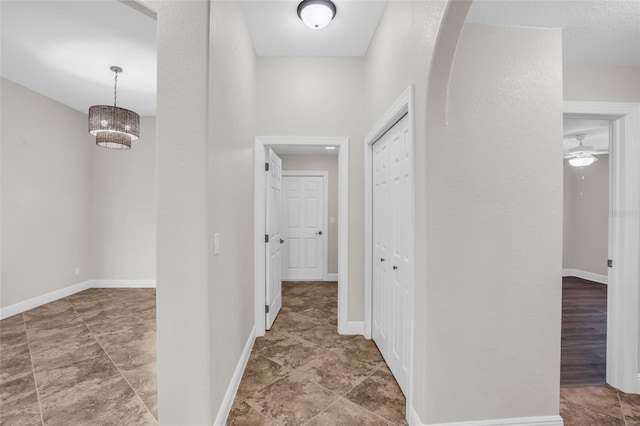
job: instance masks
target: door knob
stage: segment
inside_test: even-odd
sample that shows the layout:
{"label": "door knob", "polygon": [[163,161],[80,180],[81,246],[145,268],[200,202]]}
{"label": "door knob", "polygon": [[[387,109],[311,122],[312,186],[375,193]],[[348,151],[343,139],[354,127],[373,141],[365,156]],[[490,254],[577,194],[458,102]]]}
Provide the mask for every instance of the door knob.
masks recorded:
{"label": "door knob", "polygon": [[393,268],[393,270],[397,270],[398,268],[399,267],[394,265]]}
{"label": "door knob", "polygon": [[284,239],[280,239],[280,243],[282,244],[286,241]]}
{"label": "door knob", "polygon": [[380,261],[383,262],[386,260],[383,258],[381,258]]}
{"label": "door knob", "polygon": [[323,234],[322,231],[318,231],[317,233],[316,231],[316,235],[322,235]]}

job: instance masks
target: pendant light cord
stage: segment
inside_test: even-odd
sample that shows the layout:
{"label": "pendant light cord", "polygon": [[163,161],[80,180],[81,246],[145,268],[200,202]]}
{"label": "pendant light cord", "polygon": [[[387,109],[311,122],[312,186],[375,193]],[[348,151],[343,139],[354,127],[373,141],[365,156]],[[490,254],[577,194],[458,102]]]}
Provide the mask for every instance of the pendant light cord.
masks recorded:
{"label": "pendant light cord", "polygon": [[117,85],[118,75],[118,71],[113,71],[115,72],[114,85],[114,107],[118,106],[117,105]]}

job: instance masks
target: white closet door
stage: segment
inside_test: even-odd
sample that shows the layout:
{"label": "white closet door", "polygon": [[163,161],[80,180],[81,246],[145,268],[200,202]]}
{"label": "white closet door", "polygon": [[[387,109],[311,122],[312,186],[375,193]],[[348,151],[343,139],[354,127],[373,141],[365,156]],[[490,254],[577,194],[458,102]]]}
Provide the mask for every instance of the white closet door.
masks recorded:
{"label": "white closet door", "polygon": [[374,339],[401,388],[407,394],[409,351],[408,344],[409,320],[408,315],[411,301],[409,299],[409,280],[413,261],[410,257],[411,225],[411,200],[413,160],[411,142],[409,138],[408,118],[405,116],[388,131],[373,147],[373,253],[372,334]]}
{"label": "white closet door", "polygon": [[304,280],[308,281],[323,280],[324,268],[324,245],[326,240],[324,235],[325,209],[324,178],[320,176],[283,176],[284,204],[283,229],[285,241],[285,258],[283,264],[284,280]]}
{"label": "white closet door", "polygon": [[269,148],[266,153],[266,164],[268,164],[266,187],[266,233],[268,241],[266,241],[267,246],[266,255],[266,274],[265,278],[266,286],[265,290],[266,294],[266,329],[269,330],[281,308],[282,304],[282,293],[281,289],[282,283],[281,232],[281,200],[282,170],[281,159]]}

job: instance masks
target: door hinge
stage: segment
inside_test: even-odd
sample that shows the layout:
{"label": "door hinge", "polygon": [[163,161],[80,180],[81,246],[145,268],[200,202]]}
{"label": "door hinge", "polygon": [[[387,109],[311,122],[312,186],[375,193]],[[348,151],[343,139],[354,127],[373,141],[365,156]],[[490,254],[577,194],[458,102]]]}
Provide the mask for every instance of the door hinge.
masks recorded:
{"label": "door hinge", "polygon": [[265,171],[269,171],[269,163],[265,163]]}
{"label": "door hinge", "polygon": [[613,267],[613,261],[612,259],[608,259],[607,264],[608,267]]}
{"label": "door hinge", "polygon": [[265,305],[265,312],[268,314],[270,310],[270,309],[269,305]]}
{"label": "door hinge", "polygon": [[268,243],[269,241],[269,235],[267,234],[265,234],[265,243]]}

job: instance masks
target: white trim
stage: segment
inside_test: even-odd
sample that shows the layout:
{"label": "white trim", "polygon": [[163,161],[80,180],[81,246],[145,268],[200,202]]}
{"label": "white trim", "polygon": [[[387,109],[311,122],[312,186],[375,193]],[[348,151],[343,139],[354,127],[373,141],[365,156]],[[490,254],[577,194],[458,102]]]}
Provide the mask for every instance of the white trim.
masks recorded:
{"label": "white trim", "polygon": [[0,309],[0,320],[10,317],[29,310],[43,305],[63,298],[90,288],[91,281],[85,281],[42,295],[41,295]]}
{"label": "white trim", "polygon": [[[564,424],[562,417],[558,416],[540,416],[536,417],[527,417],[500,419],[473,421],[459,422],[432,424],[427,425],[429,426],[563,426]],[[409,410],[407,413],[407,421],[410,426],[425,426],[412,406]]]}
{"label": "white trim", "polygon": [[638,374],[637,377],[637,389],[636,393],[640,393],[640,374]]}
{"label": "white trim", "polygon": [[[562,417],[556,416],[521,417],[517,418],[497,419],[448,423],[430,424],[427,426],[563,426],[564,424]],[[419,423],[408,423],[411,425],[422,425]]]}
{"label": "white trim", "polygon": [[10,317],[71,295],[91,288],[155,288],[156,280],[88,280],[42,295],[41,295],[0,309],[0,320]]}
{"label": "white trim", "polygon": [[[364,337],[371,339],[372,281],[372,267],[373,263],[372,254],[372,154],[373,144],[399,120],[406,114],[408,118],[408,126],[411,143],[411,148],[415,154],[414,122],[414,86],[410,84],[400,96],[366,135],[364,146],[365,198],[364,267],[364,308],[365,312],[364,325]],[[411,301],[408,315],[409,319],[408,342],[409,358],[408,381],[406,400],[406,412],[412,412],[413,403],[414,339],[414,309],[415,299],[414,295],[415,265],[415,232],[411,232],[412,239],[409,243],[411,249],[409,253],[413,265],[409,274],[409,300]],[[413,155],[414,164],[411,175],[411,193],[409,210],[411,215],[411,229],[415,231],[415,155]]]}
{"label": "white trim", "polygon": [[264,241],[265,225],[264,221],[265,215],[264,184],[264,176],[265,148],[274,145],[333,145],[339,147],[338,158],[338,178],[339,182],[338,197],[338,333],[343,334],[346,330],[348,302],[348,241],[349,163],[349,137],[302,137],[288,136],[280,137],[256,136],[254,150],[254,242],[255,324],[256,337],[263,336],[265,332],[265,317],[264,313],[265,299],[265,285],[264,278],[265,274],[264,255],[265,246]]}
{"label": "white trim", "polygon": [[214,426],[221,426],[225,425],[230,412],[240,384],[242,377],[250,356],[256,336],[255,327],[253,327],[251,331],[242,353],[239,359],[228,387],[215,419]]}
{"label": "white trim", "polygon": [[640,272],[640,174],[637,165],[640,161],[640,146],[637,142],[640,138],[640,103],[582,102],[564,102],[564,118],[604,118],[614,120],[611,131],[610,164],[610,211],[609,222],[609,258],[613,260],[613,267],[609,269],[607,339],[607,383],[627,393],[638,393],[638,285]]}
{"label": "white trim", "polygon": [[346,323],[345,332],[341,334],[347,335],[364,335],[364,322],[362,321],[349,321]]}
{"label": "white trim", "polygon": [[602,284],[608,284],[608,276],[594,273],[586,271],[574,269],[562,269],[562,277],[575,277],[594,282]]}
{"label": "white trim", "polygon": [[326,281],[338,281],[338,273],[327,273],[325,280]]}
{"label": "white trim", "polygon": [[[322,281],[328,281],[327,277],[328,273],[328,248],[329,244],[328,237],[329,232],[328,215],[329,204],[328,187],[329,174],[328,171],[316,171],[282,170],[282,177],[289,176],[296,176],[301,177],[305,176],[316,177],[323,177],[323,192],[324,190],[323,201],[324,205],[323,210],[323,225],[324,229],[323,236],[323,262]],[[282,280],[285,280],[284,276]],[[288,277],[286,280],[290,280]]]}
{"label": "white trim", "polygon": [[91,285],[89,286],[92,288],[156,288],[156,280],[90,280]]}

